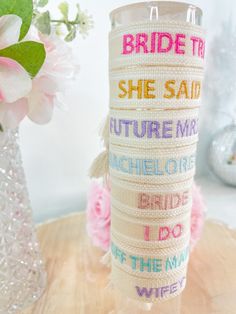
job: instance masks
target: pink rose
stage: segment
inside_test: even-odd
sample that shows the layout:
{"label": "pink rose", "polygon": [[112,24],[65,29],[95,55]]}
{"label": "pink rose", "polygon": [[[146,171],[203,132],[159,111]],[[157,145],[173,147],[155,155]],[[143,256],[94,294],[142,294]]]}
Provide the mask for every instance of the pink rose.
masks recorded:
{"label": "pink rose", "polygon": [[191,223],[191,240],[190,242],[191,246],[191,250],[193,250],[199,240],[201,236],[204,224],[205,212],[205,206],[201,192],[199,187],[195,184],[194,183],[192,192],[193,194],[193,202],[192,206]]}
{"label": "pink rose", "polygon": [[108,188],[102,186],[96,182],[92,182],[88,196],[87,213],[87,231],[94,245],[106,251],[109,249],[110,241],[110,211],[111,213],[110,206],[110,192]]}

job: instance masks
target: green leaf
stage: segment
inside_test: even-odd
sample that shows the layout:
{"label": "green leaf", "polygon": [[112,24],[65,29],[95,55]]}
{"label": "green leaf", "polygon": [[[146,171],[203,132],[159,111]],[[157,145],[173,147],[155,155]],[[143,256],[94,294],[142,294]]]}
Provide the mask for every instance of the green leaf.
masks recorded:
{"label": "green leaf", "polygon": [[49,0],[39,0],[37,4],[38,7],[44,7],[48,4]]}
{"label": "green leaf", "polygon": [[1,124],[0,125],[0,132],[4,132],[4,130]]}
{"label": "green leaf", "polygon": [[4,49],[0,50],[0,56],[12,59],[19,63],[31,76],[32,78],[35,77],[41,68],[45,60],[46,54],[45,49],[43,44],[36,42],[31,41],[27,41],[25,42],[18,43],[16,44],[8,47]]}
{"label": "green leaf", "polygon": [[62,2],[58,7],[59,9],[62,14],[62,15],[66,21],[68,20],[69,8],[69,6],[67,2]]}
{"label": "green leaf", "polygon": [[72,25],[69,23],[67,23],[65,24],[68,31],[69,32],[71,32],[72,28]]}
{"label": "green leaf", "polygon": [[35,25],[40,32],[47,35],[50,35],[51,31],[51,23],[50,12],[48,11],[41,13],[36,16],[34,20],[35,21]]}
{"label": "green leaf", "polygon": [[76,33],[77,33],[75,26],[74,28],[72,28],[65,38],[65,41],[69,42],[73,41],[76,37]]}
{"label": "green leaf", "polygon": [[0,0],[0,16],[11,14],[14,14],[22,18],[22,24],[20,36],[19,40],[22,40],[26,35],[27,34],[32,21],[33,9],[33,4],[32,0]]}

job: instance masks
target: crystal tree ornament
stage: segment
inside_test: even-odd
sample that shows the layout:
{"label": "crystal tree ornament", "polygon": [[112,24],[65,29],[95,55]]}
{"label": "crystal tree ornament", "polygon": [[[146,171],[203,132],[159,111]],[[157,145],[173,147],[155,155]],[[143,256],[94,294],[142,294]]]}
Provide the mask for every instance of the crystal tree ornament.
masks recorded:
{"label": "crystal tree ornament", "polygon": [[232,124],[225,127],[224,129],[217,132],[212,141],[209,150],[209,163],[215,175],[228,185],[236,186],[236,124]]}
{"label": "crystal tree ornament", "polygon": [[31,304],[40,297],[44,289],[46,281],[46,277],[40,255],[39,248],[33,224],[31,210],[22,163],[20,150],[18,144],[18,130],[7,130],[4,132],[0,132],[0,314],[14,313]]}

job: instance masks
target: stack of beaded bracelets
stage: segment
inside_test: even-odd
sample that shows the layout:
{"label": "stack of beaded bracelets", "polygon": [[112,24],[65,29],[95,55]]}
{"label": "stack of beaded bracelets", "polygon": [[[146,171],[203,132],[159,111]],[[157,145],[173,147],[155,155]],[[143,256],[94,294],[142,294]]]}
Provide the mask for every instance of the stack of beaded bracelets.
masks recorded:
{"label": "stack of beaded bracelets", "polygon": [[204,33],[201,27],[182,22],[159,21],[149,21],[118,27],[110,33],[110,132],[109,163],[111,186],[112,218],[111,234],[112,238],[112,283],[128,297],[141,301],[152,302],[169,299],[180,294],[185,287],[187,266],[189,257],[190,223],[192,200],[191,190],[195,171],[195,157],[198,138],[198,113],[201,102],[201,97],[205,48]]}

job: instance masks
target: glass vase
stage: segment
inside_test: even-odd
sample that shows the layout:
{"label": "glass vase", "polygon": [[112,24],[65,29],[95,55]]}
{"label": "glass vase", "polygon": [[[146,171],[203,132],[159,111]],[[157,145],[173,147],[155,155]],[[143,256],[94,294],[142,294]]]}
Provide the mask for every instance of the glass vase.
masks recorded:
{"label": "glass vase", "polygon": [[32,213],[26,185],[20,150],[18,143],[18,130],[6,130],[0,133],[0,314],[15,313],[36,301],[41,295],[45,287],[46,279],[46,275],[40,255],[38,244],[32,218]]}

